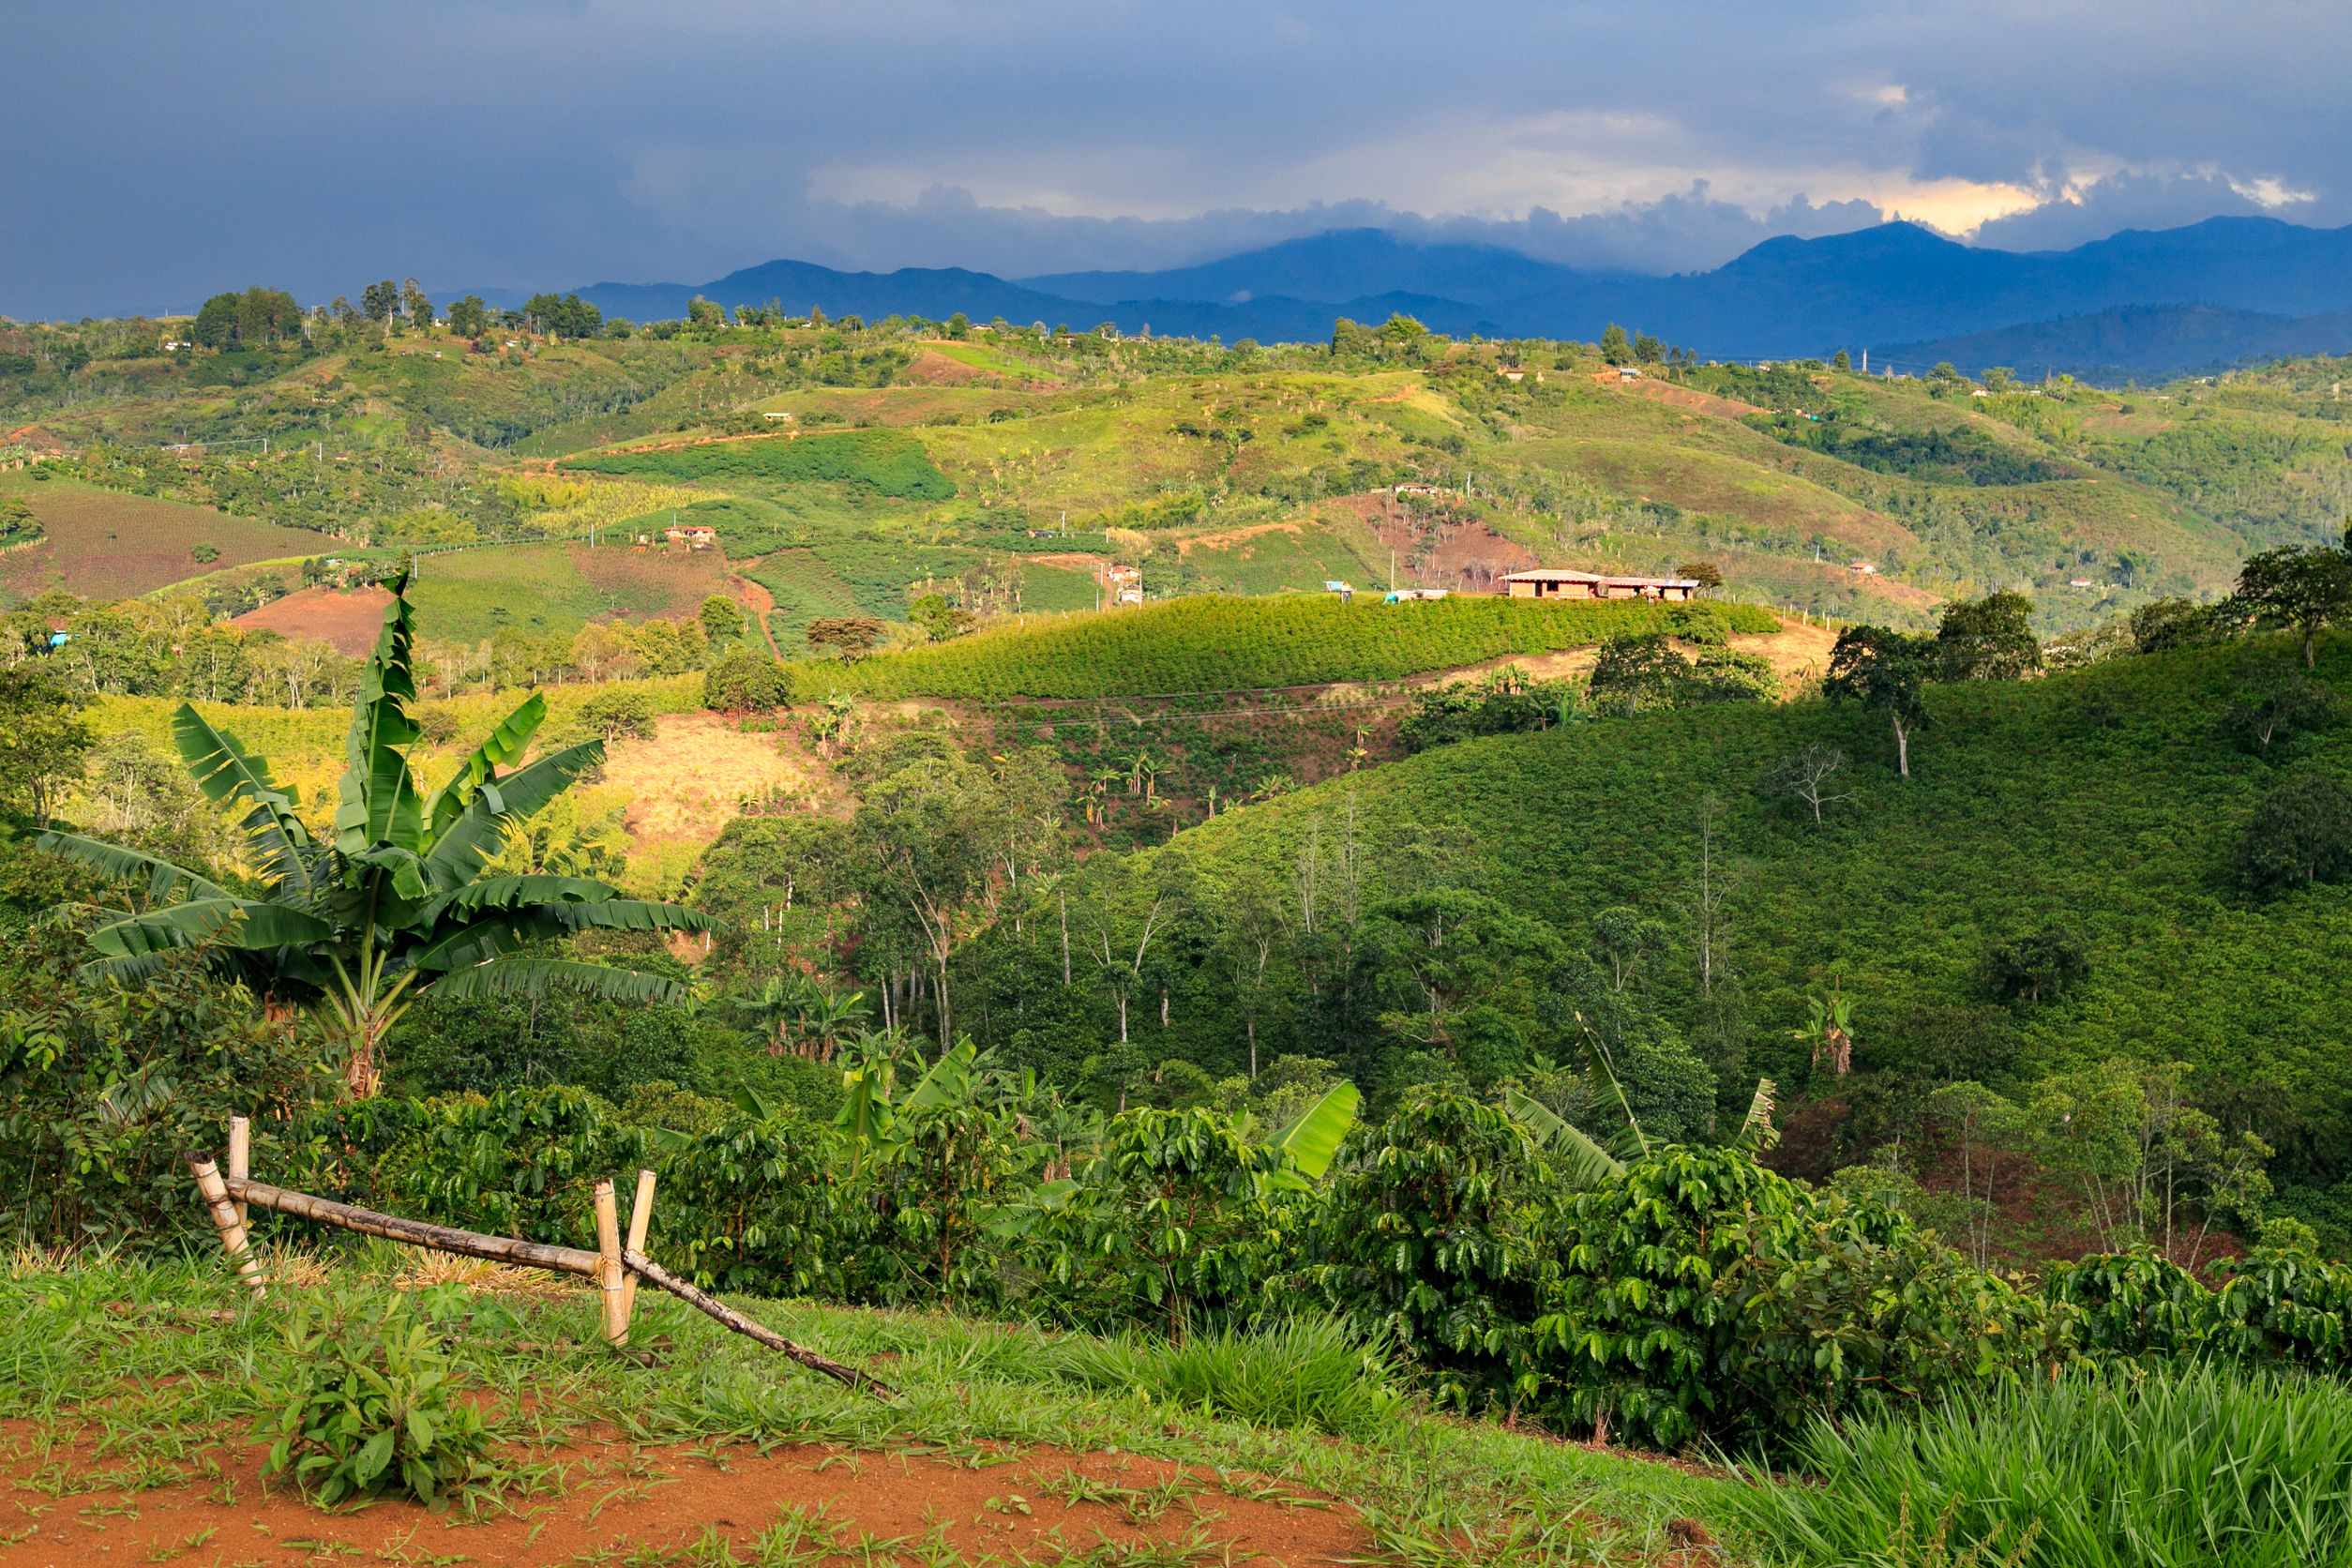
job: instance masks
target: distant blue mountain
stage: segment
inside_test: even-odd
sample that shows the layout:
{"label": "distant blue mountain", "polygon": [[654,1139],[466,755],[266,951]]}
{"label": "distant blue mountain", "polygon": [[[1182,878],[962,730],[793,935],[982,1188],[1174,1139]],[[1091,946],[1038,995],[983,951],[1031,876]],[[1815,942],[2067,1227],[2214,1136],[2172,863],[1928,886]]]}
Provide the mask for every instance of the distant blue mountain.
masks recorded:
{"label": "distant blue mountain", "polygon": [[1580,271],[1492,247],[1412,244],[1381,230],[1335,231],[1193,266],[1153,272],[1078,272],[1011,280],[958,268],[852,273],[780,260],[699,285],[599,283],[578,292],[608,312],[639,321],[678,318],[696,294],[727,307],[779,300],[793,314],[818,305],[830,314],[966,316],[1087,327],[1108,319],[1123,331],[1268,341],[1326,339],[1336,317],[1376,322],[1399,310],[1452,335],[1596,338],[1609,321],[1721,359],[1903,349],[1909,354],[2003,329],[2148,307],[2204,307],[2216,313],[2124,314],[2104,329],[2075,327],[2033,341],[2131,347],[2114,361],[2148,374],[2281,353],[2333,352],[2332,313],[2352,309],[2352,227],[2316,231],[2267,219],[2220,218],[2174,231],[2130,231],[2063,252],[2017,253],[1965,247],[1910,223],[1891,223],[1832,237],[1770,239],[1712,272],[1657,277]]}
{"label": "distant blue mountain", "polygon": [[2062,372],[2098,384],[2224,369],[2262,360],[2302,354],[2352,353],[2352,310],[2292,317],[2202,305],[2133,306],[1934,341],[1888,345],[1875,352],[1878,363],[1915,372],[1945,361],[1972,375],[1998,364],[2030,379]]}

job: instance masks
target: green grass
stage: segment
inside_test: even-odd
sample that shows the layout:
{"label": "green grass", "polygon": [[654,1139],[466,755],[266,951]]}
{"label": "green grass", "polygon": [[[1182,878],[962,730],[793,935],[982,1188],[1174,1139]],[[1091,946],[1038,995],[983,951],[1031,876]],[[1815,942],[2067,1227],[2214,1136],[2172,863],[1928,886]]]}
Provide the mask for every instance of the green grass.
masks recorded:
{"label": "green grass", "polygon": [[1183,547],[1184,564],[1233,592],[1251,596],[1288,592],[1320,593],[1326,580],[1348,580],[1360,589],[1377,593],[1386,587],[1387,552],[1350,542],[1340,529],[1309,519],[1249,532],[1235,539],[1214,534],[1186,541]]}
{"label": "green grass", "polygon": [[1024,567],[1022,585],[1022,607],[1027,612],[1048,614],[1093,610],[1097,602],[1097,581],[1091,572],[1065,567],[1033,564]]}
{"label": "green grass", "polygon": [[[1244,1495],[1299,1485],[1349,1500],[1391,1554],[1432,1568],[1498,1560],[1535,1565],[1648,1561],[1670,1518],[1709,1515],[1729,1486],[1665,1466],[1589,1453],[1530,1435],[1425,1415],[1390,1395],[1394,1415],[1344,1440],[1279,1419],[1331,1407],[1258,1400],[1248,1420],[1203,1410],[1182,1380],[1161,1380],[1187,1354],[948,1316],[734,1301],[756,1319],[834,1358],[882,1369],[900,1395],[887,1402],[838,1389],[651,1291],[639,1295],[633,1338],[668,1342],[657,1369],[621,1361],[596,1344],[593,1293],[490,1300],[442,1285],[418,1297],[458,1327],[449,1348],[466,1382],[488,1396],[494,1435],[507,1445],[519,1505],[565,1489],[564,1444],[614,1439],[626,1445],[822,1443],[857,1455],[949,1454],[979,1465],[1002,1448],[1137,1454],[1201,1467]],[[62,1268],[21,1260],[0,1281],[0,1420],[23,1424],[18,1454],[79,1440],[103,1442],[109,1473],[58,1480],[82,1489],[164,1486],[205,1478],[204,1450],[247,1429],[256,1373],[272,1367],[279,1308],[251,1302],[209,1256],[192,1264],[90,1259]],[[372,1244],[338,1259],[330,1277],[343,1289],[381,1289],[414,1255]],[[1103,1389],[1071,1376],[1093,1349],[1147,1364],[1146,1380]],[[1279,1334],[1259,1349],[1284,1355]]]}
{"label": "green grass", "polygon": [[[1387,680],[1514,655],[1587,646],[1612,633],[1660,628],[1674,617],[1675,608],[1622,602],[1578,605],[1538,604],[1486,596],[1390,606],[1366,601],[1344,606],[1335,596],[1259,598],[1195,597],[1100,615],[1072,616],[991,630],[934,646],[843,665],[795,666],[797,685],[809,695],[837,689],[879,698],[921,695],[972,699],[1019,696],[1067,698],[1248,689],[1334,682]],[[1777,622],[1751,606],[1696,607],[1749,630],[1777,629]]]}
{"label": "green grass", "polygon": [[882,496],[912,500],[947,500],[955,494],[955,485],[931,463],[921,444],[901,432],[872,430],[803,436],[788,435],[751,437],[642,451],[594,454],[565,460],[562,468],[618,475],[656,477],[690,482],[743,476],[776,483],[830,483]]}
{"label": "green grass", "polygon": [[1071,1336],[1056,1343],[1052,1364],[1062,1377],[1109,1394],[1135,1393],[1257,1425],[1296,1427],[1358,1438],[1372,1437],[1402,1413],[1406,1401],[1394,1371],[1376,1352],[1354,1341],[1337,1319],[1319,1317],[1293,1320],[1267,1331],[1195,1334],[1180,1344],[1130,1334],[1112,1338]]}
{"label": "green grass", "polygon": [[[2029,1563],[2078,1568],[2338,1568],[2352,1561],[2352,1393],[2331,1380],[2302,1380],[2209,1367],[2041,1380],[1935,1410],[1915,1421],[1881,1417],[1813,1430],[1799,1455],[1804,1481],[1756,1484],[1732,1497],[1730,1507],[1759,1541],[1764,1562],[1839,1568],[1851,1564]],[[1922,1548],[1939,1534],[1950,1556]]]}

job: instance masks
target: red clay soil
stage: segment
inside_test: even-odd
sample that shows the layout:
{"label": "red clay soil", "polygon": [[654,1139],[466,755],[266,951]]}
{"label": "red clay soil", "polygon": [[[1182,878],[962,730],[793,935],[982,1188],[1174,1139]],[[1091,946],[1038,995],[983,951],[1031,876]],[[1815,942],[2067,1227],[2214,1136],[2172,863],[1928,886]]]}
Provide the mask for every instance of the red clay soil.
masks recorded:
{"label": "red clay soil", "polygon": [[1623,381],[1614,369],[1595,373],[1591,379],[1606,385],[1686,410],[1730,418],[1766,411],[1757,406],[1647,376],[1629,382]]}
{"label": "red clay soil", "polygon": [[231,622],[239,628],[274,630],[292,640],[321,640],[328,641],[344,656],[362,657],[372,650],[380,633],[384,611],[392,598],[389,591],[372,586],[343,593],[324,585],[301,589]]}
{"label": "red clay soil", "polygon": [[[950,1457],[914,1443],[902,1455],[792,1444],[761,1456],[755,1448],[579,1446],[553,1455],[563,1469],[559,1489],[521,1495],[473,1520],[460,1508],[437,1515],[414,1502],[384,1500],[356,1511],[323,1512],[284,1483],[263,1485],[260,1446],[213,1447],[190,1463],[219,1470],[185,1483],[129,1490],[131,1466],[82,1450],[30,1459],[31,1427],[10,1422],[0,1470],[12,1506],[0,1518],[0,1568],[73,1568],[169,1560],[281,1568],[348,1557],[406,1562],[536,1565],[673,1553],[712,1534],[747,1553],[758,1537],[795,1512],[840,1544],[830,1560],[873,1560],[857,1545],[862,1535],[885,1550],[941,1538],[969,1561],[1030,1562],[1083,1554],[1100,1545],[1202,1544],[1202,1560],[1255,1561],[1292,1568],[1364,1557],[1372,1543],[1363,1524],[1345,1507],[1284,1486],[1291,1503],[1232,1495],[1201,1471],[1138,1455],[1007,1450]],[[1070,1477],[1138,1494],[1174,1479],[1172,1497],[1069,1503]]]}
{"label": "red clay soil", "polygon": [[731,575],[728,580],[729,591],[746,613],[751,624],[760,629],[775,656],[780,660],[784,657],[767,624],[767,616],[774,607],[772,593],[762,585],[747,578]]}
{"label": "red clay soil", "polygon": [[932,384],[957,385],[980,383],[994,384],[1003,383],[1003,378],[993,373],[951,358],[936,350],[926,348],[900,372],[903,380]]}

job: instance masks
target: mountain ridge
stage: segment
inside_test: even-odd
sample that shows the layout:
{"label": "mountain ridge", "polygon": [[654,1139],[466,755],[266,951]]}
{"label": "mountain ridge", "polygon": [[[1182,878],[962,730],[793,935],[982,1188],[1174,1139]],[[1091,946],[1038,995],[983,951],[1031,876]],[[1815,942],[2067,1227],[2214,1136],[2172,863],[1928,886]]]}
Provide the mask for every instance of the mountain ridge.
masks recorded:
{"label": "mountain ridge", "polygon": [[[1192,266],[1152,272],[1079,272],[1011,279],[958,267],[849,272],[783,258],[700,284],[597,282],[577,292],[607,312],[638,320],[675,319],[696,294],[728,307],[777,300],[795,314],[813,305],[833,315],[1000,318],[1084,328],[1107,320],[1123,331],[1272,341],[1320,339],[1337,317],[1376,321],[1397,309],[1452,335],[1594,338],[1611,321],[1718,359],[1903,352],[2110,311],[2199,305],[2230,317],[2135,317],[2130,365],[2149,374],[2282,353],[2330,352],[2339,335],[2322,317],[2352,309],[2352,228],[2314,230],[2266,218],[2218,218],[2170,231],[2128,230],[2066,251],[2011,252],[1968,247],[1911,222],[1893,222],[1820,238],[1773,237],[1713,270],[1660,277],[1583,271],[1490,246],[1410,244],[1383,230],[1334,230]],[[2169,320],[2186,334],[2168,347],[2158,327]]]}

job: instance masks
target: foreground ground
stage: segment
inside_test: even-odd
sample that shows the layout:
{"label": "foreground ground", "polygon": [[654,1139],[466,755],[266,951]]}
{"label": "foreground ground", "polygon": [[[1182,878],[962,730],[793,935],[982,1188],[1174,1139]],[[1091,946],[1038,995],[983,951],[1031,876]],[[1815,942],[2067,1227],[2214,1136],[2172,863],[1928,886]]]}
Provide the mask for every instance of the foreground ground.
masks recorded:
{"label": "foreground ground", "polygon": [[1726,1484],[1683,1470],[1403,1406],[1349,1435],[1244,1423],[1150,1386],[1102,1388],[1099,1340],[953,1317],[740,1303],[780,1332],[889,1378],[896,1399],[847,1394],[663,1299],[640,1301],[635,1340],[655,1349],[655,1366],[625,1364],[595,1341],[591,1293],[499,1271],[451,1271],[385,1245],[329,1271],[306,1263],[279,1302],[359,1291],[429,1311],[499,1440],[505,1483],[438,1514],[406,1500],[325,1512],[262,1468],[264,1450],[250,1438],[257,1390],[281,1368],[282,1304],[251,1304],[208,1266],[53,1265],[23,1258],[0,1285],[0,1567],[171,1561],[258,1567],[346,1560],[408,1563],[615,1563],[1100,1564],[1107,1568],[1330,1561],[1692,1563],[1716,1559],[1685,1546]]}

